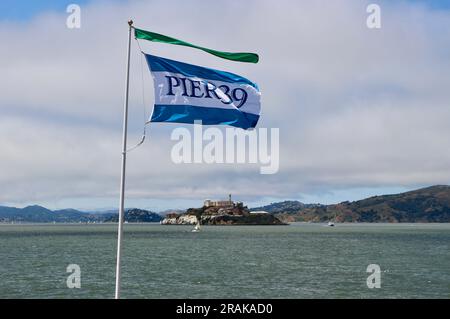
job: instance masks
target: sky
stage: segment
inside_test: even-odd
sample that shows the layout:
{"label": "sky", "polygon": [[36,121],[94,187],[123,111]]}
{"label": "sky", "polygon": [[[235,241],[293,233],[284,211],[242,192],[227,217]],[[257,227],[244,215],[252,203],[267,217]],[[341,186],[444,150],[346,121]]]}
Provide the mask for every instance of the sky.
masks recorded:
{"label": "sky", "polygon": [[[257,82],[262,92],[262,114],[258,127],[280,129],[280,170],[274,175],[261,175],[255,164],[174,164],[170,156],[174,142],[169,138],[175,125],[153,124],[148,129],[146,142],[128,155],[127,168],[126,206],[159,210],[200,206],[204,198],[225,198],[230,192],[235,199],[256,206],[282,200],[298,200],[309,203],[334,203],[388,193],[395,193],[436,184],[450,184],[450,90],[450,41],[450,1],[251,1],[90,1],[4,1],[0,3],[0,150],[0,205],[21,206],[39,204],[50,208],[107,209],[118,207],[123,98],[127,31],[127,20],[132,17],[137,27],[165,34],[218,50],[259,52],[259,64],[238,63],[220,59],[197,50],[162,44],[139,42],[144,51],[173,59],[237,73]],[[152,78],[142,60],[137,44],[133,40],[131,61],[129,145],[139,142],[145,119],[151,111],[153,96]],[[370,29],[366,27],[367,5],[375,2],[381,7],[381,29]],[[66,8],[72,2],[81,7],[81,29],[68,29]]]}

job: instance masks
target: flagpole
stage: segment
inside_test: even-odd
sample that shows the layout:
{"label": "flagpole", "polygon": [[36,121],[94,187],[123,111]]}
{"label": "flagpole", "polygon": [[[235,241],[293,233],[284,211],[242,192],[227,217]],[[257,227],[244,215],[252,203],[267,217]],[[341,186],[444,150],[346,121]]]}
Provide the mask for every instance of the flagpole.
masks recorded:
{"label": "flagpole", "polygon": [[126,79],[125,98],[124,102],[123,125],[122,153],[121,181],[120,182],[120,204],[119,208],[118,229],[117,253],[116,272],[115,299],[120,299],[121,268],[121,259],[122,241],[123,233],[124,211],[125,187],[126,154],[127,140],[127,130],[128,108],[129,86],[130,55],[132,29],[133,21],[129,19],[128,23],[129,27],[128,38],[127,61],[126,75]]}

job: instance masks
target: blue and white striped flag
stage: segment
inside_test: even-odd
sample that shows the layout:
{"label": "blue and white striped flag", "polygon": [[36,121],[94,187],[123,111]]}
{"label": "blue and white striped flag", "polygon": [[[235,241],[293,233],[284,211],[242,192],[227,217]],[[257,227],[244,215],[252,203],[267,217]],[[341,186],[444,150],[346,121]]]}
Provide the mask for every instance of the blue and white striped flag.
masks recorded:
{"label": "blue and white striped flag", "polygon": [[256,83],[233,73],[197,66],[151,55],[145,54],[146,59],[153,77],[155,90],[155,104],[150,122],[169,122],[193,124],[195,120],[201,120],[203,125],[228,125],[245,129],[254,128],[258,121],[260,114],[260,92]]}

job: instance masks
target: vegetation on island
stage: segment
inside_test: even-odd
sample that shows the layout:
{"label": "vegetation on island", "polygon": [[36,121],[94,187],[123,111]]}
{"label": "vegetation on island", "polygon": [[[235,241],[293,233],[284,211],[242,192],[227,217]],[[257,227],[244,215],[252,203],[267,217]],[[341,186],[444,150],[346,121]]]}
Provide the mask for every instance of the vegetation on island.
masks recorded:
{"label": "vegetation on island", "polygon": [[210,207],[204,206],[200,208],[191,208],[182,214],[170,214],[161,222],[164,224],[194,224],[198,222],[203,225],[284,225],[284,223],[272,214],[266,213],[252,213],[247,207],[242,205],[242,203],[235,203],[229,206],[214,206]]}

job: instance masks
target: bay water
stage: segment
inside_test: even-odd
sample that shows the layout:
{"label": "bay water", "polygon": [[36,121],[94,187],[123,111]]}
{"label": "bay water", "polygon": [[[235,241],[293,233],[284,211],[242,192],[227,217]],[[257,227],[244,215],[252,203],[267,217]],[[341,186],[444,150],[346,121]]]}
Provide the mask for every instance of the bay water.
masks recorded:
{"label": "bay water", "polygon": [[[338,224],[334,227],[309,223],[295,223],[287,226],[204,226],[198,234],[191,232],[192,226],[171,226],[155,224],[124,224],[124,234],[122,274],[122,297],[127,298],[450,298],[450,224]],[[29,224],[17,225],[1,224],[0,229],[0,298],[113,298],[114,294],[117,224]],[[380,265],[380,288],[367,288],[367,267],[371,264]],[[72,274],[66,270],[70,264],[79,265],[81,272],[81,288],[68,288],[66,280]]]}

